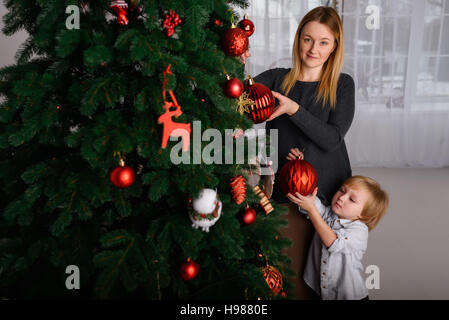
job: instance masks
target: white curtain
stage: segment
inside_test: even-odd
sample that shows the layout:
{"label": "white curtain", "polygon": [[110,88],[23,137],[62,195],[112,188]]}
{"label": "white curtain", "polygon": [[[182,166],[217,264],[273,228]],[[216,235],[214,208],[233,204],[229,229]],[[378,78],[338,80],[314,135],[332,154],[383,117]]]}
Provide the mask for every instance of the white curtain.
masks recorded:
{"label": "white curtain", "polygon": [[255,25],[255,32],[250,39],[250,50],[252,55],[246,66],[246,72],[254,76],[265,70],[276,67],[291,67],[291,52],[296,29],[303,16],[313,8],[322,5],[334,6],[342,17],[345,36],[345,60],[343,72],[352,75],[356,84],[356,112],[353,124],[346,137],[346,141],[352,167],[449,167],[449,0],[332,0],[250,0],[250,8],[239,13],[246,13]]}

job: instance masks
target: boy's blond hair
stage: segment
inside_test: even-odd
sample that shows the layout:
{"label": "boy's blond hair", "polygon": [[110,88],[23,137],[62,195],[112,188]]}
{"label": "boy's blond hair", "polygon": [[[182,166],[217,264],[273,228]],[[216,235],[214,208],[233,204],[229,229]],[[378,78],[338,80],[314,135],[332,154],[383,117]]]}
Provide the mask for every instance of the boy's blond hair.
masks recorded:
{"label": "boy's blond hair", "polygon": [[363,188],[368,191],[371,196],[369,198],[366,202],[361,215],[360,221],[364,222],[368,226],[369,232],[377,225],[380,220],[385,214],[387,210],[389,202],[389,197],[387,193],[380,187],[379,183],[372,179],[368,177],[362,176],[352,176],[345,181],[343,184],[351,188],[358,189]]}

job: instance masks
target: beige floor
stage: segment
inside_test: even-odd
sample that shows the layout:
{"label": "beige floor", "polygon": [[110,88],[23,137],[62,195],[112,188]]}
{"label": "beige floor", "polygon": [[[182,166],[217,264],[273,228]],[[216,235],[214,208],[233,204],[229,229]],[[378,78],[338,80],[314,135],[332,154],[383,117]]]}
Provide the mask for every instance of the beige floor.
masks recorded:
{"label": "beige floor", "polygon": [[390,195],[390,205],[387,214],[370,234],[368,247],[363,263],[365,268],[370,265],[375,265],[379,267],[380,279],[380,289],[370,289],[369,294],[371,299],[449,299],[449,168],[437,169],[402,169],[380,168],[354,168],[353,174],[365,175],[377,180]]}

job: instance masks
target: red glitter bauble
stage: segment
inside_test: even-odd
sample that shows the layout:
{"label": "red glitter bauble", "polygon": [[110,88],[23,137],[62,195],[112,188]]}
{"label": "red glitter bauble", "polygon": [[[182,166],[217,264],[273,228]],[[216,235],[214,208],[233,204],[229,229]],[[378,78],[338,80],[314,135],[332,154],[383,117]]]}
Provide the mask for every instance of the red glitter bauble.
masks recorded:
{"label": "red glitter bauble", "polygon": [[117,187],[121,188],[125,188],[129,187],[134,183],[135,179],[135,173],[133,169],[131,167],[127,166],[117,166],[110,174],[110,181]]}
{"label": "red glitter bauble", "polygon": [[236,99],[240,97],[240,96],[243,92],[244,87],[242,81],[241,81],[237,78],[232,78],[232,80],[229,76],[229,78],[226,82],[224,87],[224,91],[225,95],[231,98],[235,98]]}
{"label": "red glitter bauble", "polygon": [[189,258],[188,257],[187,261],[182,264],[181,265],[180,270],[181,274],[181,278],[186,281],[188,281],[194,279],[197,275],[199,271],[199,265],[194,261]]}
{"label": "red glitter bauble", "polygon": [[247,18],[247,16],[245,16],[245,18],[239,22],[238,27],[245,31],[246,35],[249,37],[254,33],[255,29],[255,27],[252,21]]}
{"label": "red glitter bauble", "polygon": [[230,28],[232,29],[227,30],[222,40],[222,46],[225,53],[229,56],[239,56],[246,52],[248,48],[249,44],[249,40],[244,30],[243,30],[234,26]]}
{"label": "red glitter bauble", "polygon": [[256,218],[257,215],[255,210],[251,208],[247,208],[244,213],[242,218],[242,222],[243,220],[244,224],[249,225],[255,222]]}
{"label": "red glitter bauble", "polygon": [[255,102],[254,104],[249,107],[249,111],[248,116],[252,119],[255,124],[261,123],[267,120],[271,115],[274,111],[275,104],[275,100],[271,90],[263,84],[258,83],[254,83],[254,81],[250,76],[245,85],[245,90],[248,94],[250,99]]}
{"label": "red glitter bauble", "polygon": [[279,174],[279,180],[281,189],[285,194],[289,193],[293,195],[297,192],[304,196],[312,194],[317,185],[317,175],[316,171],[312,165],[306,161],[299,159],[291,160],[284,165],[281,170]]}

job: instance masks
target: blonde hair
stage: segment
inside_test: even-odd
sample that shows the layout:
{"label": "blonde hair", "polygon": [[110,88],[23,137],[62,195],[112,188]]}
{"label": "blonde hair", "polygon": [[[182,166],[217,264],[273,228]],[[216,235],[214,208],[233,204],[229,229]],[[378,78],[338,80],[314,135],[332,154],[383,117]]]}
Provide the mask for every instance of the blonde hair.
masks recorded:
{"label": "blonde hair", "polygon": [[337,11],[331,7],[325,7],[321,6],[313,9],[304,16],[297,29],[292,52],[292,67],[285,77],[281,86],[286,97],[299,78],[301,69],[300,46],[300,36],[303,28],[308,22],[315,21],[327,25],[333,33],[336,47],[324,64],[321,73],[321,79],[316,98],[317,104],[321,99],[323,108],[329,101],[331,109],[335,109],[337,98],[337,86],[343,64],[344,54],[344,37],[342,23]]}
{"label": "blonde hair", "polygon": [[352,176],[343,183],[350,188],[358,189],[363,188],[369,192],[370,196],[366,202],[362,211],[360,221],[364,222],[368,226],[369,232],[377,225],[380,220],[385,214],[387,210],[389,202],[389,197],[387,193],[380,187],[379,183],[372,179],[368,177],[362,176]]}

